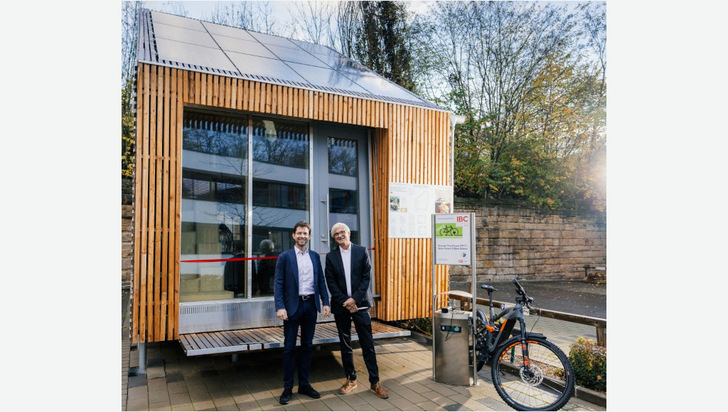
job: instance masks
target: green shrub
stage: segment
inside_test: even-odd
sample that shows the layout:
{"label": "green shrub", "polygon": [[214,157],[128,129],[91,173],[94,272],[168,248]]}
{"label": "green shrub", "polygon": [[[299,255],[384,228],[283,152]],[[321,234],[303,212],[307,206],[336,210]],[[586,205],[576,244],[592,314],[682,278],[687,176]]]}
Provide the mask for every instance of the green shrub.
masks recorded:
{"label": "green shrub", "polygon": [[391,322],[394,326],[402,328],[420,332],[430,336],[432,335],[432,318],[428,317],[423,318],[419,318],[404,320],[395,321]]}
{"label": "green shrub", "polygon": [[576,385],[602,392],[606,391],[606,347],[598,346],[595,340],[579,337],[575,343],[571,345],[569,356],[570,361],[574,367],[575,379]]}
{"label": "green shrub", "polygon": [[414,323],[416,328],[421,331],[431,336],[432,334],[432,318],[428,317],[424,317],[426,318],[422,318],[414,319]]}

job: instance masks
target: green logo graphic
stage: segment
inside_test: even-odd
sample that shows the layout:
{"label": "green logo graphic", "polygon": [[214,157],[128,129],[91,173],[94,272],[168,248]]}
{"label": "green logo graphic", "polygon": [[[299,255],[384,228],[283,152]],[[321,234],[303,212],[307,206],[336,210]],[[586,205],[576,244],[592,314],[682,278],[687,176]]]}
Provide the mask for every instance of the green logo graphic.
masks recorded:
{"label": "green logo graphic", "polygon": [[453,223],[436,223],[435,229],[437,238],[463,238],[463,227],[459,227]]}

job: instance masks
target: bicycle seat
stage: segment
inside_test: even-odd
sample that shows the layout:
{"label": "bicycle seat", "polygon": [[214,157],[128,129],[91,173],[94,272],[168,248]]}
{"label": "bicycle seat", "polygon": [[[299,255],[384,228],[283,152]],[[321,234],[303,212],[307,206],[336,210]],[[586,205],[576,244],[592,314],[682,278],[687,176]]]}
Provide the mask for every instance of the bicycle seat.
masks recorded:
{"label": "bicycle seat", "polygon": [[489,285],[481,285],[480,288],[485,290],[489,292],[489,293],[493,293],[491,292],[496,291],[498,290]]}

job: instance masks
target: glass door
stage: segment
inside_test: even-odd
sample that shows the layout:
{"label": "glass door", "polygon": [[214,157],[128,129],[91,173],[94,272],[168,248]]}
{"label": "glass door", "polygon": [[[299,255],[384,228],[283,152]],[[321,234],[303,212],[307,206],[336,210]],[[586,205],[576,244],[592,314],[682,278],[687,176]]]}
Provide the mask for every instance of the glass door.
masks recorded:
{"label": "glass door", "polygon": [[367,129],[352,127],[344,127],[340,125],[315,124],[313,133],[314,139],[313,169],[314,173],[313,189],[314,237],[311,241],[311,247],[320,253],[327,253],[337,245],[330,235],[330,229],[336,222],[343,222],[351,229],[351,242],[371,248],[369,182],[368,137]]}

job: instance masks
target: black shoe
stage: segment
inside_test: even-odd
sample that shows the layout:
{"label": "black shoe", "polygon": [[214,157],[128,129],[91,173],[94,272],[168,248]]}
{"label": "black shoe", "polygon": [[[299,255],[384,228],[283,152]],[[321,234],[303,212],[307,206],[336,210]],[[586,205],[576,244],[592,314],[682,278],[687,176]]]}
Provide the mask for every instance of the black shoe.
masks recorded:
{"label": "black shoe", "polygon": [[285,405],[289,403],[291,399],[292,393],[293,392],[289,389],[284,389],[279,399],[280,404]]}
{"label": "black shoe", "polygon": [[321,397],[321,394],[312,388],[313,387],[309,385],[307,386],[299,386],[298,393],[306,395],[312,398],[317,399]]}

